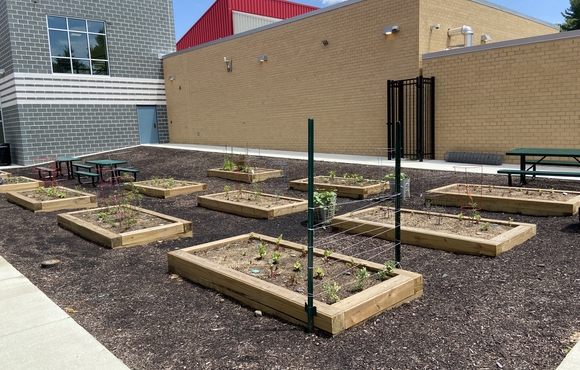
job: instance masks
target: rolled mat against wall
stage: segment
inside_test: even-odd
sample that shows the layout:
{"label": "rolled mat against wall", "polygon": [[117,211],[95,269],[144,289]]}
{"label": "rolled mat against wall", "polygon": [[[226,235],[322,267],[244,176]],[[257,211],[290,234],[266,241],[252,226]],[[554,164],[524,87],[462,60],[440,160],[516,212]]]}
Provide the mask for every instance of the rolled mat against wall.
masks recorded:
{"label": "rolled mat against wall", "polygon": [[476,164],[502,165],[504,160],[503,155],[497,154],[484,153],[462,152],[446,152],[443,159],[447,162],[467,163]]}

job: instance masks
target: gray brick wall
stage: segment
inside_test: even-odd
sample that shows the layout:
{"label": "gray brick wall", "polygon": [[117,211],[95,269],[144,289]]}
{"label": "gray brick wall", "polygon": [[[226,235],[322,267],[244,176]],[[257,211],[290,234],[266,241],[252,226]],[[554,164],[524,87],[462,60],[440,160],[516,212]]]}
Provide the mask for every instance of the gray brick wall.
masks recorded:
{"label": "gray brick wall", "polygon": [[167,111],[166,106],[157,106],[158,129],[159,137],[159,143],[169,143],[169,137],[168,124]]}
{"label": "gray brick wall", "polygon": [[81,155],[116,149],[139,144],[139,134],[136,122],[136,109],[132,106],[100,105],[86,106],[54,105],[22,105],[17,107],[20,116],[26,118],[20,120],[20,128],[22,132],[22,143],[11,143],[13,162],[26,165],[32,164],[30,157],[46,155]]}
{"label": "gray brick wall", "polygon": [[[106,21],[110,69],[111,76],[133,78],[163,78],[162,64],[158,57],[158,53],[167,53],[175,50],[175,39],[172,0],[106,0],[86,1],[56,0],[44,1],[0,0],[0,24],[7,24],[1,20],[6,14],[10,28],[10,40],[15,71],[25,73],[51,73],[46,15],[54,15]],[[5,53],[0,40],[0,59]],[[4,26],[0,26],[0,39],[6,39],[2,33]],[[2,6],[6,7],[7,12],[2,12]]]}
{"label": "gray brick wall", "polygon": [[0,68],[4,68],[6,70],[6,74],[12,73],[12,61],[10,47],[10,42],[8,22],[7,7],[6,0],[0,0]]}

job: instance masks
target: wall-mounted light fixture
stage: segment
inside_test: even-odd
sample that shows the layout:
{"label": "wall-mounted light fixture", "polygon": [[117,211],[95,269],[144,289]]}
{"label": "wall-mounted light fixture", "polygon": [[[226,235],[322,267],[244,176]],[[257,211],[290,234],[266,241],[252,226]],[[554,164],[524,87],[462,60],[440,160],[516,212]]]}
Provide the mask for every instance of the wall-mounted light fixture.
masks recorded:
{"label": "wall-mounted light fixture", "polygon": [[232,59],[227,59],[227,57],[224,57],[224,61],[226,64],[227,68],[227,72],[231,72],[232,70]]}
{"label": "wall-mounted light fixture", "polygon": [[259,56],[258,61],[261,63],[263,63],[267,61],[268,59],[266,55],[261,55],[263,56]]}
{"label": "wall-mounted light fixture", "polygon": [[431,31],[440,29],[440,24],[437,24],[430,26],[430,29]]}
{"label": "wall-mounted light fixture", "polygon": [[481,44],[485,44],[490,41],[492,41],[492,40],[491,36],[490,36],[486,34],[485,34],[481,36]]}
{"label": "wall-mounted light fixture", "polygon": [[383,34],[388,35],[395,33],[400,31],[400,27],[398,26],[391,26],[384,28],[383,33]]}
{"label": "wall-mounted light fixture", "polygon": [[325,46],[329,45],[329,42],[326,40],[322,40],[322,44]]}
{"label": "wall-mounted light fixture", "polygon": [[170,81],[174,81],[176,79],[175,75],[171,75],[168,77]]}
{"label": "wall-mounted light fixture", "polygon": [[4,75],[5,73],[5,69],[4,68],[0,68],[0,75]]}

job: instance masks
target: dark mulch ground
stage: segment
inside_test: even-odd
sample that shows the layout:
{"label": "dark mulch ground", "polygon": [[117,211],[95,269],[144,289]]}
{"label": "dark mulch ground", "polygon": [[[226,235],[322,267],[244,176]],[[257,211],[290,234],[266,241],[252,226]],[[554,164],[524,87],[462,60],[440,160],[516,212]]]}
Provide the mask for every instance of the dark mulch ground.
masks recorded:
{"label": "dark mulch ground", "polygon": [[[580,252],[578,216],[562,217],[537,217],[481,212],[483,217],[537,223],[537,236],[497,258],[459,255],[407,245],[402,250],[404,268],[424,275],[424,297],[378,316],[333,338],[305,333],[304,329],[273,317],[254,317],[254,311],[214,291],[180,279],[172,279],[167,270],[166,253],[172,250],[249,232],[256,232],[303,243],[307,241],[306,212],[271,220],[256,220],[207,210],[196,206],[196,194],[163,200],[145,197],[142,204],[146,208],[193,221],[194,238],[163,242],[125,249],[109,250],[82,239],[58,227],[55,213],[35,214],[8,202],[0,194],[0,253],[61,307],[77,310],[70,315],[132,369],[338,369],[355,368],[378,369],[554,369],[563,359],[566,348],[572,345],[568,338],[580,330]],[[139,147],[130,152],[132,164],[141,170],[140,179],[166,176],[208,183],[208,193],[223,191],[223,186],[234,182],[204,176],[206,168],[221,167],[223,155],[146,147]],[[412,198],[404,201],[403,208],[423,209],[421,193],[427,189],[456,182],[464,173],[405,170],[412,178]],[[286,168],[287,178],[262,184],[262,192],[276,191],[287,196],[305,197],[304,193],[287,190],[287,180],[307,177],[306,161],[254,158],[261,167]],[[329,163],[316,163],[316,174],[355,172],[369,178],[377,178],[393,170],[385,167]],[[535,187],[580,190],[580,182],[539,179],[530,184]],[[476,174],[469,177],[472,183],[507,185],[506,177]],[[58,269],[40,269],[40,261],[54,258],[63,261]],[[394,257],[388,246],[383,254],[372,258],[380,262]],[[342,212],[363,206],[364,201],[343,205]],[[358,247],[356,253],[376,247],[375,241]],[[330,230],[317,231],[316,240],[329,236]],[[34,175],[33,169],[19,169],[15,174]],[[66,185],[75,187],[75,181],[65,181]]]}

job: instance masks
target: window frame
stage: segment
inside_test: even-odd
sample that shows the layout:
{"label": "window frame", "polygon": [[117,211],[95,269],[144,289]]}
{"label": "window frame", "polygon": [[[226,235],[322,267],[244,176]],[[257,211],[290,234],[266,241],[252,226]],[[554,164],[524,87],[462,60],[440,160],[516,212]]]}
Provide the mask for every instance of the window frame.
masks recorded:
{"label": "window frame", "polygon": [[[52,74],[86,76],[110,76],[110,57],[108,47],[108,42],[106,21],[91,19],[85,19],[77,17],[72,17],[57,15],[47,14],[46,19],[47,33],[50,63]],[[87,47],[87,57],[82,57],[57,55],[53,55],[53,46],[51,38],[51,31],[65,32],[67,45],[64,47],[70,50],[71,46],[71,34],[82,34]],[[91,41],[98,36],[103,36],[105,43],[104,48],[105,54],[105,59],[93,57],[91,51]],[[49,18],[63,18],[67,29],[51,27],[49,24]],[[80,21],[84,21],[85,31],[70,28],[69,20]],[[60,61],[68,60],[68,68],[64,71],[55,71],[55,64]],[[91,31],[91,26],[88,22],[93,22],[102,23],[102,27],[103,33]],[[106,73],[95,73],[96,69],[94,64],[106,65]],[[75,68],[73,63],[76,59],[78,61],[77,66],[83,65],[89,67],[83,69]],[[89,72],[87,73],[77,73],[82,70]],[[64,37],[59,38],[64,42]]]}

